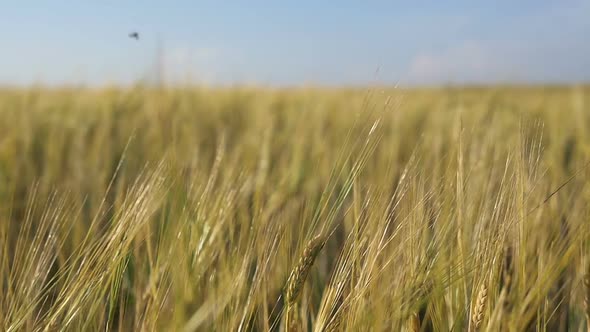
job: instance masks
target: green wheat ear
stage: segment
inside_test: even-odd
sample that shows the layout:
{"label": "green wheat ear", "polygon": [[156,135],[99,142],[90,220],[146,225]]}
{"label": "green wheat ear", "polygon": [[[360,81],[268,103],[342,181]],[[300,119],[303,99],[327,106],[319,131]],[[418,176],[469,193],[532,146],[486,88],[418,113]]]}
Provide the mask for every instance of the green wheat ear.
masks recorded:
{"label": "green wheat ear", "polygon": [[287,282],[287,286],[286,299],[287,303],[292,303],[296,302],[301,292],[302,287],[313,264],[317,256],[325,244],[325,241],[322,236],[317,236],[308,243],[303,252],[303,253],[298,262],[291,272]]}

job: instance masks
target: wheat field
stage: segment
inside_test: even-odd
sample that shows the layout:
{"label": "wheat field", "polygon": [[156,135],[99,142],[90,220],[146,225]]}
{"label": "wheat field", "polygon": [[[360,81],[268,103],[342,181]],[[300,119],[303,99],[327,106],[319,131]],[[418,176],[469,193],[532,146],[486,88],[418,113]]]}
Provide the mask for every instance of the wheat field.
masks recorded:
{"label": "wheat field", "polygon": [[455,87],[422,89],[362,88],[153,88],[138,86],[131,88],[5,88],[0,91],[0,331],[590,331],[590,131],[590,86],[541,86]]}

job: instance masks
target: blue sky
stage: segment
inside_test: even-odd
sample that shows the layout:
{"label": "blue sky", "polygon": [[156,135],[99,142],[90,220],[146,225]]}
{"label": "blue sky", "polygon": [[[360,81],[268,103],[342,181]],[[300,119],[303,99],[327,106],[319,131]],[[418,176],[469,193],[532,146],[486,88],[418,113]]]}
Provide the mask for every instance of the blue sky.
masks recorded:
{"label": "blue sky", "polygon": [[[318,84],[326,85],[399,84],[494,83],[511,82],[553,83],[590,81],[590,0],[520,1],[364,1],[293,1],[289,3],[276,1],[116,1],[0,1],[0,84],[26,85],[35,83],[56,84],[129,84],[142,79],[153,79],[159,62],[168,82],[192,82],[210,84],[250,84],[281,85]],[[139,42],[128,38],[128,33],[137,30],[140,34]]]}

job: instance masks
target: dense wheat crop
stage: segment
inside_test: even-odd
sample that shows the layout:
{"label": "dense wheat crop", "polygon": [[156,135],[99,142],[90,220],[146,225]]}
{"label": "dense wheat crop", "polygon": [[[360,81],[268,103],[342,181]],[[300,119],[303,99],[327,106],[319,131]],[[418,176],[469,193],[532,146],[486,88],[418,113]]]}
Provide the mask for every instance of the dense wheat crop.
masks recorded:
{"label": "dense wheat crop", "polygon": [[586,331],[590,318],[590,169],[590,87],[514,87],[405,90],[391,89],[284,89],[234,88],[230,89],[180,88],[156,90],[143,87],[124,89],[5,89],[0,92],[0,331],[153,331]]}

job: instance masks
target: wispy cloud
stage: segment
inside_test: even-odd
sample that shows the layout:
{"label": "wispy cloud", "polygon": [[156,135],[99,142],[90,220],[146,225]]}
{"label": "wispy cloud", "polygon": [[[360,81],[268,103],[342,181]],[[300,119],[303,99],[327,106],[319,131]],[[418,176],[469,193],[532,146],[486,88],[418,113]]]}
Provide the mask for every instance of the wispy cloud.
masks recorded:
{"label": "wispy cloud", "polygon": [[443,50],[435,53],[419,53],[414,57],[409,66],[409,71],[406,80],[411,83],[419,83],[434,82],[438,83],[453,82],[463,82],[484,81],[491,76],[497,76],[499,70],[503,67],[501,61],[490,51],[486,45],[473,41],[469,41]]}
{"label": "wispy cloud", "polygon": [[419,50],[410,58],[405,81],[412,84],[469,83],[525,82],[562,82],[585,81],[590,80],[590,46],[582,40],[590,31],[590,22],[587,18],[587,14],[590,9],[590,0],[564,1],[562,5],[547,6],[505,19],[484,37],[451,41],[447,45]]}

